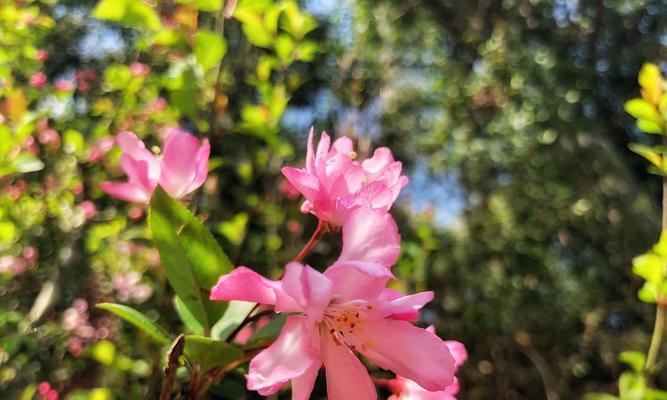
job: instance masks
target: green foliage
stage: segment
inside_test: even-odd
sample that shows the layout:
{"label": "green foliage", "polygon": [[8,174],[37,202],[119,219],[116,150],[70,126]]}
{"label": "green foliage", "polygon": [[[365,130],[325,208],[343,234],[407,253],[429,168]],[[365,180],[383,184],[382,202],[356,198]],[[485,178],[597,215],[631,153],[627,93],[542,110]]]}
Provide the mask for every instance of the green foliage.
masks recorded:
{"label": "green foliage", "polygon": [[207,372],[212,369],[220,366],[224,366],[241,359],[243,356],[243,352],[235,346],[222,341],[215,340],[207,337],[191,335],[185,335],[185,356],[189,358],[192,362],[198,364],[202,372]]}
{"label": "green foliage", "polygon": [[133,308],[121,304],[105,303],[96,304],[96,307],[113,313],[143,331],[160,344],[167,345],[171,343],[173,339],[165,330],[149,318]]}
{"label": "green foliage", "polygon": [[650,303],[663,302],[667,295],[667,282],[665,282],[665,277],[667,265],[667,232],[663,231],[659,242],[648,252],[633,259],[633,265],[632,272],[646,281],[638,293],[638,297],[642,302]]}
{"label": "green foliage", "polygon": [[216,33],[204,30],[199,30],[196,35],[195,40],[194,53],[199,64],[206,73],[209,70],[220,63],[226,53],[227,45],[224,37]]}
{"label": "green foliage", "polygon": [[157,189],[151,200],[151,205],[149,219],[154,242],[160,253],[162,263],[166,276],[177,295],[189,312],[203,327],[205,332],[209,332],[211,327],[222,315],[224,304],[219,302],[213,302],[208,299],[208,292],[220,276],[231,271],[232,265],[223,251],[205,226],[181,204],[171,198],[161,189]]}
{"label": "green foliage", "polygon": [[129,28],[144,28],[159,31],[162,27],[159,17],[155,10],[141,0],[101,0],[92,12],[92,16],[99,19],[117,22]]}

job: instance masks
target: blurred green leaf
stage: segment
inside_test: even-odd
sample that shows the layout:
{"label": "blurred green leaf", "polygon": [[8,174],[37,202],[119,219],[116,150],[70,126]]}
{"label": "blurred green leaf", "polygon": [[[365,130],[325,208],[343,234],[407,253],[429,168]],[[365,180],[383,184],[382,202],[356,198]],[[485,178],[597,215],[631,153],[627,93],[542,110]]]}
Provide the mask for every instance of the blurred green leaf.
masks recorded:
{"label": "blurred green leaf", "polygon": [[226,365],[242,358],[244,353],[237,347],[228,343],[201,336],[189,335],[185,335],[185,347],[184,354],[192,361],[198,364],[202,372],[206,372],[216,367]]}
{"label": "blurred green leaf", "polygon": [[582,400],[621,400],[617,397],[609,394],[603,393],[591,393],[584,395],[584,396]]}
{"label": "blurred green leaf", "polygon": [[622,400],[644,400],[644,396],[646,388],[646,381],[642,376],[633,372],[624,372],[619,379],[619,393]]}
{"label": "blurred green leaf", "polygon": [[99,19],[117,22],[129,28],[143,28],[157,31],[161,29],[162,25],[159,16],[155,10],[141,0],[101,0],[92,12],[93,17]]}
{"label": "blurred green leaf", "polygon": [[645,119],[639,119],[636,123],[638,128],[643,131],[650,134],[662,134],[662,129],[660,125],[653,121]]}
{"label": "blurred green leaf", "polygon": [[655,107],[644,100],[639,98],[635,98],[630,100],[625,103],[624,107],[625,111],[637,119],[644,119],[652,121],[657,123],[660,121],[660,117]]}
{"label": "blurred green leaf", "polygon": [[637,351],[623,351],[619,356],[619,361],[623,362],[629,366],[637,373],[641,373],[644,367],[646,357],[644,353]]}
{"label": "blurred green leaf", "polygon": [[263,327],[255,331],[251,337],[243,347],[250,349],[263,345],[273,340],[278,337],[285,323],[288,313],[281,313],[271,319],[269,323]]}
{"label": "blurred green leaf", "polygon": [[634,258],[632,262],[633,264],[632,272],[637,275],[654,284],[659,284],[664,278],[664,267],[665,269],[664,261],[657,254],[648,253]]}
{"label": "blurred green leaf", "polygon": [[96,343],[90,348],[90,353],[91,357],[99,362],[104,365],[109,366],[113,364],[115,357],[116,352],[116,348],[114,344],[107,340],[101,340]]}
{"label": "blurred green leaf", "polygon": [[641,156],[650,162],[655,166],[662,169],[663,160],[661,155],[653,148],[649,146],[644,145],[635,143],[629,145],[630,150],[637,154]]}
{"label": "blurred green leaf", "polygon": [[168,196],[162,189],[158,188],[152,197],[149,218],[154,241],[160,253],[161,262],[169,282],[190,312],[201,324],[206,332],[210,329],[211,325],[221,317],[225,306],[223,302],[213,302],[208,299],[208,293],[219,277],[232,270],[232,264],[206,227],[188,210],[182,205]]}
{"label": "blurred green leaf", "polygon": [[173,340],[167,332],[149,318],[138,311],[128,306],[112,303],[101,303],[96,305],[96,307],[113,313],[146,333],[157,342],[163,344],[170,344]]}
{"label": "blurred green leaf", "polygon": [[222,317],[211,329],[211,337],[220,340],[225,341],[229,336],[249,314],[255,307],[256,303],[241,301],[230,301],[224,315]]}
{"label": "blurred green leaf", "polygon": [[239,213],[234,216],[231,221],[225,221],[218,224],[218,231],[222,234],[232,243],[237,246],[240,245],[244,238],[249,217],[247,213]]}
{"label": "blurred green leaf", "polygon": [[205,72],[209,70],[220,63],[226,53],[227,45],[224,37],[214,32],[204,30],[200,30],[196,33],[194,51],[197,61]]}
{"label": "blurred green leaf", "polygon": [[39,159],[30,153],[23,152],[13,159],[11,163],[12,167],[16,172],[21,173],[26,173],[39,171],[44,168],[44,163]]}

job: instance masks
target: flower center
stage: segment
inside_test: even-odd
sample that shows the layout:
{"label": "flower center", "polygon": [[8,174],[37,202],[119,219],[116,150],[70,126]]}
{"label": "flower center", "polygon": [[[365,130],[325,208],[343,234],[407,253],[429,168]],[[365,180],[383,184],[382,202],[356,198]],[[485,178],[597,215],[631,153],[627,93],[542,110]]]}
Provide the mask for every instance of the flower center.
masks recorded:
{"label": "flower center", "polygon": [[372,340],[363,340],[359,337],[359,333],[363,332],[364,323],[370,312],[374,309],[372,305],[366,303],[360,304],[356,303],[352,304],[348,303],[344,304],[331,303],[327,308],[320,326],[322,333],[330,335],[332,339],[337,346],[344,344],[354,350],[359,349],[364,350],[368,347],[373,345]]}

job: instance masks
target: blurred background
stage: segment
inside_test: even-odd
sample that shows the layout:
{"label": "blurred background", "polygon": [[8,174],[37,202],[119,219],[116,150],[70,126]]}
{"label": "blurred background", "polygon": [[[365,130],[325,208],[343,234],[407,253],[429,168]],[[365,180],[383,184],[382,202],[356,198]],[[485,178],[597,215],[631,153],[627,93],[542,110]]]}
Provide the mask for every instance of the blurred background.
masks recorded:
{"label": "blurred background", "polygon": [[[622,349],[646,350],[653,321],[653,308],[635,300],[640,280],[630,274],[630,260],[657,240],[660,227],[659,178],[646,172],[644,160],[627,149],[628,142],[653,143],[623,111],[623,102],[638,95],[636,75],[644,61],[667,67],[667,2],[643,0],[303,0],[151,0],[0,0],[0,398],[46,398],[51,391],[70,399],[154,399],[159,391],[163,361],[160,349],[142,333],[93,306],[107,300],[132,305],[174,332],[182,331],[146,223],[144,206],[116,201],[99,190],[100,181],[122,179],[112,135],[130,129],[152,145],[158,145],[165,129],[178,125],[212,141],[210,178],[190,201],[236,265],[246,265],[277,278],[317,225],[314,216],[299,214],[300,199],[279,175],[282,165],[302,165],[308,128],[354,137],[362,159],[379,146],[390,147],[411,179],[393,210],[403,239],[395,286],[406,291],[435,290],[436,298],[424,311],[422,325],[434,324],[440,336],[464,342],[471,357],[459,372],[462,399],[574,399],[591,390],[613,393],[622,367],[616,358]],[[340,244],[329,234],[305,261],[321,269],[336,258]],[[259,398],[243,392],[241,374],[235,385],[215,389],[210,398]],[[324,382],[319,381],[313,398],[326,398]],[[657,387],[667,388],[667,372],[656,378]]]}

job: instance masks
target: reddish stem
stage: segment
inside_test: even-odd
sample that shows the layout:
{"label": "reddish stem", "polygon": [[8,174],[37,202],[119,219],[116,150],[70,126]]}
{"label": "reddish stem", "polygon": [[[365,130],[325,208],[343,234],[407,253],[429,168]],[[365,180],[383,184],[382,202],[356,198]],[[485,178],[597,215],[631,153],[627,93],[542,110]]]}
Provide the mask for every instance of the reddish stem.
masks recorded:
{"label": "reddish stem", "polygon": [[310,251],[312,248],[326,231],[326,227],[325,223],[319,219],[318,224],[316,229],[309,240],[294,259],[294,261],[300,262]]}

